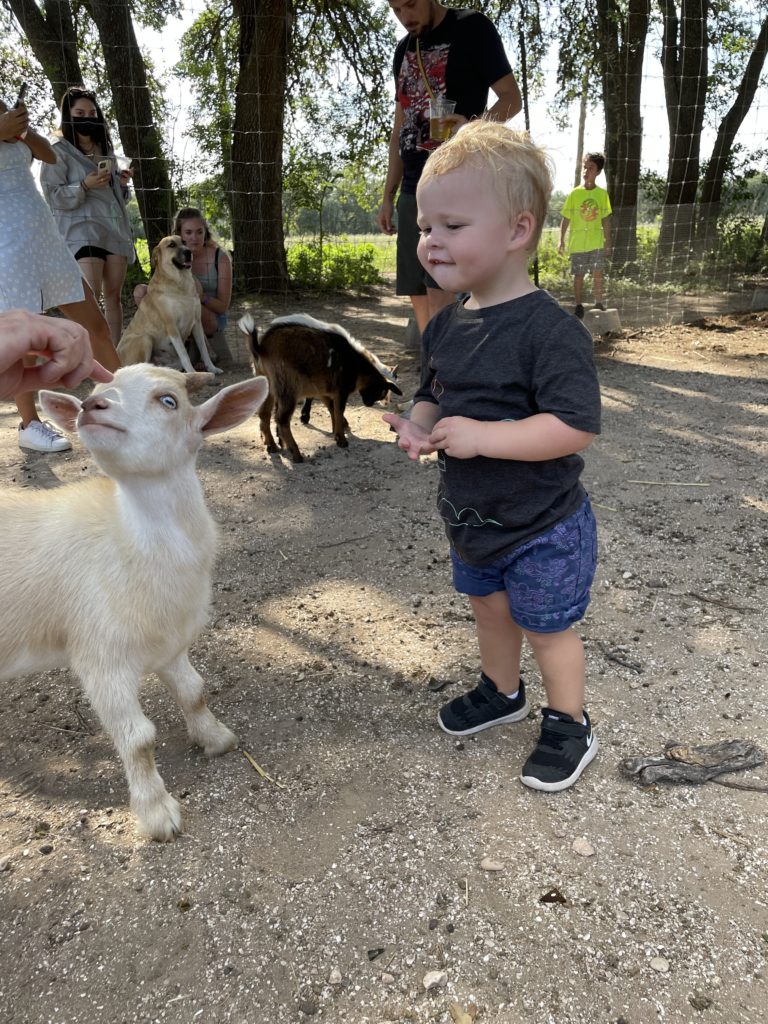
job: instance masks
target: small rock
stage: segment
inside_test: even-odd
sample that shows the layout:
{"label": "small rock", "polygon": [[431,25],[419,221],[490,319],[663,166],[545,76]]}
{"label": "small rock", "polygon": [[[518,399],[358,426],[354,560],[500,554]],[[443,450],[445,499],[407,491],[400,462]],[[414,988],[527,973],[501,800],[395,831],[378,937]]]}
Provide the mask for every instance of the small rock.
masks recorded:
{"label": "small rock", "polygon": [[659,973],[666,973],[669,971],[670,965],[667,959],[658,955],[650,960],[650,967],[655,971]]}
{"label": "small rock", "polygon": [[308,1016],[311,1016],[316,1014],[318,1010],[317,1005],[309,1000],[300,1000],[298,1005],[299,1011]]}
{"label": "small rock", "polygon": [[596,852],[594,846],[584,838],[576,838],[571,845],[574,852],[583,857],[589,857],[594,856]]}
{"label": "small rock", "polygon": [[422,983],[425,990],[428,991],[445,987],[448,979],[446,971],[430,971],[424,975]]}
{"label": "small rock", "polygon": [[494,872],[499,872],[504,870],[504,864],[487,856],[480,863],[480,868],[485,871]]}
{"label": "small rock", "polygon": [[392,974],[384,972],[381,976],[381,982],[385,985],[391,986],[395,984],[395,978]]}
{"label": "small rock", "polygon": [[334,967],[330,972],[328,979],[329,984],[334,985],[340,985],[342,982],[342,975],[340,970],[338,967]]}
{"label": "small rock", "polygon": [[0,873],[9,870],[11,865],[11,861],[10,857],[6,856],[1,858],[0,859]]}
{"label": "small rock", "polygon": [[54,847],[49,844],[45,844],[39,848],[39,852],[44,855],[47,855],[53,852]]}
{"label": "small rock", "polygon": [[689,998],[688,1000],[691,1006],[698,1011],[702,1012],[712,1006],[713,1000],[706,993],[696,990]]}
{"label": "small rock", "polygon": [[183,897],[177,901],[176,906],[180,911],[185,912],[189,910],[191,906],[190,902],[187,898]]}

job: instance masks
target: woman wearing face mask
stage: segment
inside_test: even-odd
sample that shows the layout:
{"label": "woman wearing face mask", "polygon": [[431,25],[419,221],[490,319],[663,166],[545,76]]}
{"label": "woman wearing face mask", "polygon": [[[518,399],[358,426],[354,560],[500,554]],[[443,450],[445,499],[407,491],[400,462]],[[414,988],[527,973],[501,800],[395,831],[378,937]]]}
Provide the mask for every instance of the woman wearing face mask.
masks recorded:
{"label": "woman wearing face mask", "polygon": [[[132,174],[130,170],[118,170],[112,143],[101,112],[93,93],[80,87],[71,87],[61,100],[61,128],[52,142],[57,159],[55,164],[44,166],[40,176],[43,192],[56,220],[60,232],[98,299],[102,301],[114,344],[119,342],[123,327],[121,292],[128,262],[134,262],[135,256],[125,203]],[[101,161],[108,161],[105,169],[98,168]]]}

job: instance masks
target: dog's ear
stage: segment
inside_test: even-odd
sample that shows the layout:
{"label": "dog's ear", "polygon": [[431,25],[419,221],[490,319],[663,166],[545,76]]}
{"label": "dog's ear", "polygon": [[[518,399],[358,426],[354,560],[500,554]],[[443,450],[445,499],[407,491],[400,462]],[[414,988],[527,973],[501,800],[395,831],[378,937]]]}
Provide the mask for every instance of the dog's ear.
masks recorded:
{"label": "dog's ear", "polygon": [[155,270],[160,260],[161,254],[163,247],[163,243],[166,239],[162,239],[153,250],[151,254],[151,268]]}

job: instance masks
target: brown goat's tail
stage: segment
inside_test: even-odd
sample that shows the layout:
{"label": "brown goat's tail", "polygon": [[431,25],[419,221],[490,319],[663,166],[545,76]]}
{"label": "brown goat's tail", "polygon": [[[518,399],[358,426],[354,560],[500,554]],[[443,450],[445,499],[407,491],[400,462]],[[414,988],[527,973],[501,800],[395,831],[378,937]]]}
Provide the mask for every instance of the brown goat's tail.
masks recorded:
{"label": "brown goat's tail", "polygon": [[250,350],[254,358],[258,358],[259,354],[258,335],[258,329],[251,314],[247,313],[242,316],[238,322],[239,329],[247,336],[249,344]]}

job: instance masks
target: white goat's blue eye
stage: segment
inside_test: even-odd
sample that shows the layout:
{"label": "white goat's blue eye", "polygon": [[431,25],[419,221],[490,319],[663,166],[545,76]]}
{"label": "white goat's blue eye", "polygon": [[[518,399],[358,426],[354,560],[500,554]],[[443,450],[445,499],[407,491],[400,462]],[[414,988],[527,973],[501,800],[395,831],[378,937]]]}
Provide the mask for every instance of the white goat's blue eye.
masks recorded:
{"label": "white goat's blue eye", "polygon": [[176,409],[178,404],[176,400],[173,396],[169,394],[164,395],[160,396],[159,400],[166,408],[171,409]]}

